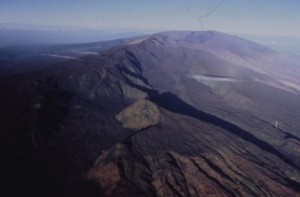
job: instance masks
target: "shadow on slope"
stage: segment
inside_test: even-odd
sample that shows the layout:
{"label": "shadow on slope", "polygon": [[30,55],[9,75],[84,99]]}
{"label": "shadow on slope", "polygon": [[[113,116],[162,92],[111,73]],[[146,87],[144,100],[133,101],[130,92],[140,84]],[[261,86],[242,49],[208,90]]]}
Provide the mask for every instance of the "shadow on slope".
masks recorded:
{"label": "shadow on slope", "polygon": [[[168,92],[164,93],[160,93],[156,90],[150,90],[147,92],[149,96],[149,100],[155,103],[161,107],[166,109],[172,112],[192,117],[197,119],[217,126],[226,130],[232,134],[242,139],[243,140],[255,145],[261,149],[275,155],[283,161],[297,169],[300,169],[299,165],[290,160],[277,150],[271,145],[264,141],[259,139],[247,131],[233,124],[213,115],[207,113],[199,110],[185,102],[179,98],[175,94]],[[286,179],[289,185],[293,187],[296,191],[300,191],[300,183],[295,181]]]}
{"label": "shadow on slope", "polygon": [[164,93],[160,93],[156,90],[152,90],[148,92],[149,100],[170,111],[176,113],[189,116],[197,119],[217,126],[226,130],[244,140],[251,143],[256,145],[256,146],[277,156],[286,162],[298,169],[300,168],[296,165],[298,164],[294,164],[286,158],[278,151],[274,147],[267,143],[257,138],[253,135],[247,131],[235,125],[220,118],[205,112],[199,110],[183,101],[174,94],[169,92]]}

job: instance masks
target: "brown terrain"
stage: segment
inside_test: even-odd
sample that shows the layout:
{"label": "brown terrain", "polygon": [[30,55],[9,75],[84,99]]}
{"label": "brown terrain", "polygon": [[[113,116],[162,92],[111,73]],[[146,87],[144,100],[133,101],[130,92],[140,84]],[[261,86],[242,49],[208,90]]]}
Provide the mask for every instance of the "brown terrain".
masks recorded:
{"label": "brown terrain", "polygon": [[245,196],[280,196],[291,197],[300,196],[300,64],[293,57],[241,38],[217,32],[166,32],[113,44],[103,48],[91,46],[97,53],[54,62],[42,68],[20,73],[2,76],[0,80],[1,94],[1,173],[5,183],[4,188],[13,196],[25,195],[38,196]]}

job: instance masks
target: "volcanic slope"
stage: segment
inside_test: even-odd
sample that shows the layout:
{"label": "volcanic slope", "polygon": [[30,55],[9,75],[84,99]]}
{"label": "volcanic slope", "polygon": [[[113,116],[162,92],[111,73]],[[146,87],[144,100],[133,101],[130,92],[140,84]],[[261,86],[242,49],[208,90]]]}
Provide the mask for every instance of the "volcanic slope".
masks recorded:
{"label": "volcanic slope", "polygon": [[3,127],[3,143],[6,148],[3,157],[7,177],[14,176],[17,180],[8,178],[7,185],[16,184],[24,192],[39,195],[75,195],[116,196],[300,196],[300,119],[299,115],[300,64],[291,57],[250,41],[237,37],[214,31],[204,32],[168,32],[156,34],[93,54],[59,63],[45,69],[21,75],[2,78],[4,94],[0,95],[4,122]]}

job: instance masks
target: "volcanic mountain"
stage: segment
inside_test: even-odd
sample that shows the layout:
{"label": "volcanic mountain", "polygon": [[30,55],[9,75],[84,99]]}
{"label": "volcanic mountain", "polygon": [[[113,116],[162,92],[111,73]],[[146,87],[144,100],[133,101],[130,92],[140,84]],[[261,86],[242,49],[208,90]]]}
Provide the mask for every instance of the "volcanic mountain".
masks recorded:
{"label": "volcanic mountain", "polygon": [[[1,113],[2,167],[7,188],[14,187],[10,192],[13,196],[20,193],[41,196],[252,196],[300,196],[300,118],[298,114],[300,107],[300,63],[294,58],[261,45],[235,36],[213,31],[201,32],[166,32],[127,40],[104,47],[92,53],[56,61],[40,69],[1,77]],[[80,45],[73,45],[74,49]],[[83,48],[88,49],[88,44]]]}

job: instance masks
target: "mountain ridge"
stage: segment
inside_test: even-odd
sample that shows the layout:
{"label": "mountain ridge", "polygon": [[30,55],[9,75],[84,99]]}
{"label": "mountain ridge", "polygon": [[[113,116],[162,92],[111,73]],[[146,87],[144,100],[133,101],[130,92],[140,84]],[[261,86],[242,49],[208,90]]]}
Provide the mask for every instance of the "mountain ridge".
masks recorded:
{"label": "mountain ridge", "polygon": [[[4,144],[14,144],[17,151],[12,153],[14,159],[24,154],[24,161],[20,161],[37,179],[27,183],[34,187],[38,181],[49,184],[38,194],[49,195],[84,195],[90,188],[94,195],[115,196],[133,195],[148,196],[245,196],[272,195],[299,196],[300,173],[299,144],[300,135],[298,130],[300,120],[296,113],[300,108],[298,91],[277,82],[284,79],[296,86],[300,83],[289,75],[297,65],[287,66],[290,70],[283,73],[278,69],[282,55],[273,51],[242,39],[217,32],[176,32],[158,34],[126,43],[102,50],[97,54],[91,54],[57,63],[44,69],[3,80],[10,87],[0,97],[5,123],[3,135],[8,139]],[[141,102],[137,107],[143,115],[131,122],[129,128],[118,121],[117,114],[121,114],[123,121],[135,116],[131,109],[141,99],[146,103],[151,102],[156,115],[159,110],[159,121],[154,124],[146,122],[148,111]],[[30,165],[31,154],[39,156],[34,161],[41,171],[45,168],[46,177],[41,177],[36,169]],[[23,110],[23,117],[31,117],[29,121],[15,113]],[[13,122],[20,122],[21,128],[12,128]],[[18,184],[24,185],[22,180],[26,178],[19,175]],[[31,193],[30,188],[22,187],[22,191]],[[13,168],[8,168],[8,175],[14,174]],[[60,189],[48,193],[52,187]],[[51,167],[56,162],[57,171]],[[240,61],[229,59],[236,56]],[[139,126],[144,121],[148,124]],[[228,80],[220,80],[221,76]],[[25,149],[19,144],[24,144]]]}

